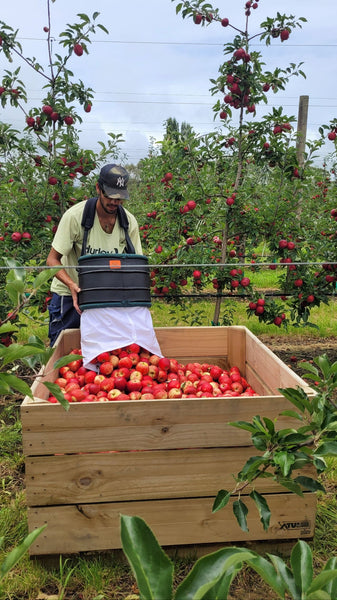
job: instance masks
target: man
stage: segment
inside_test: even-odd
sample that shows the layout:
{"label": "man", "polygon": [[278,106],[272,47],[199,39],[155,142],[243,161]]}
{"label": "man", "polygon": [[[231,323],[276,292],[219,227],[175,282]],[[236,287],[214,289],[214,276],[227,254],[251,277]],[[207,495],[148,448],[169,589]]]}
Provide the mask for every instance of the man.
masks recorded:
{"label": "man", "polygon": [[[47,265],[52,267],[63,266],[53,279],[51,287],[52,297],[49,307],[50,320],[49,325],[49,332],[50,344],[54,344],[60,332],[65,329],[79,328],[81,321],[81,312],[78,302],[79,284],[76,266],[81,253],[84,230],[81,224],[85,201],[76,204],[66,211],[61,219],[47,259]],[[130,197],[126,188],[129,176],[126,170],[121,166],[109,163],[102,168],[96,185],[97,197],[95,217],[93,225],[89,232],[84,254],[113,253],[123,254],[126,246],[125,231],[120,225],[117,218],[117,206]],[[137,219],[126,209],[129,226],[129,236],[136,253],[142,255],[142,250]],[[111,327],[116,327],[116,322],[120,321],[120,312],[116,309],[105,309],[111,319]],[[83,313],[90,313],[86,320],[89,326],[96,316],[102,317],[101,309],[91,309]],[[148,315],[145,311],[144,316],[145,329],[149,326]],[[119,310],[127,311],[127,318],[133,312],[123,308]],[[100,336],[98,330],[96,338]]]}

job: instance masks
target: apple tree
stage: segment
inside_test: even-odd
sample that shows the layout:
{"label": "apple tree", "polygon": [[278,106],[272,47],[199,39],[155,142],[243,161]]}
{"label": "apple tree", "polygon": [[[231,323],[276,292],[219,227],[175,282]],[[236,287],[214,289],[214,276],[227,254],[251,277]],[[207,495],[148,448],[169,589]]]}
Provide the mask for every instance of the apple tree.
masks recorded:
{"label": "apple tree", "polygon": [[[99,30],[107,33],[106,27],[96,21],[100,13],[95,12],[91,18],[82,13],[78,15],[78,22],[66,26],[59,36],[59,48],[55,51],[51,34],[52,22],[49,0],[47,4],[48,25],[43,28],[46,35],[46,56],[38,58],[28,58],[18,39],[18,33],[9,25],[0,20],[0,53],[8,63],[9,68],[4,70],[0,86],[0,101],[3,108],[14,107],[21,113],[24,127],[24,136],[7,123],[0,123],[0,192],[2,199],[2,212],[0,224],[0,259],[3,268],[8,258],[14,259],[18,264],[38,267],[43,265],[59,221],[64,211],[70,206],[93,192],[93,172],[107,157],[117,157],[120,135],[111,134],[107,144],[101,143],[101,152],[95,153],[90,149],[83,149],[79,142],[79,129],[83,120],[93,107],[93,90],[75,77],[71,68],[88,53],[92,37]],[[21,69],[24,64],[43,84],[43,101],[36,106],[28,108],[27,86],[21,77]],[[4,318],[11,306],[2,298],[0,319]],[[41,308],[46,308],[46,288],[40,291]],[[4,284],[6,275],[3,270],[1,276]]]}
{"label": "apple tree", "polygon": [[[284,44],[296,27],[301,27],[306,18],[279,14],[261,23],[259,32],[249,33],[250,14],[258,8],[258,2],[246,2],[244,9],[244,28],[238,28],[209,4],[197,0],[178,2],[176,12],[202,26],[216,26],[233,28],[234,40],[224,45],[225,62],[219,66],[219,77],[211,79],[213,96],[221,96],[213,105],[214,117],[219,123],[218,131],[200,137],[192,131],[180,132],[167,130],[159,152],[154,152],[141,163],[142,185],[140,193],[148,210],[142,226],[144,243],[153,263],[158,265],[151,274],[154,294],[180,302],[184,286],[189,282],[196,293],[213,287],[216,297],[214,324],[219,322],[221,299],[225,296],[248,296],[247,312],[266,322],[286,326],[288,322],[307,323],[311,307],[327,301],[335,286],[335,275],[325,272],[327,267],[308,266],[327,254],[326,236],[317,235],[317,223],[326,226],[328,207],[318,207],[319,217],[313,224],[312,209],[317,211],[315,170],[312,163],[316,152],[323,143],[323,136],[316,142],[307,143],[304,161],[300,161],[296,149],[297,134],[294,128],[295,117],[283,114],[283,108],[275,109],[258,121],[256,117],[259,104],[268,102],[268,95],[284,90],[291,77],[304,75],[300,64],[291,63],[288,67],[266,71],[261,53],[251,50],[251,41],[257,37],[268,46],[277,38]],[[279,272],[280,298],[260,298],[250,281],[247,263],[257,270],[267,263]],[[261,256],[261,243],[268,250]],[[333,258],[334,249],[332,244],[329,258]],[[328,191],[324,202],[330,203]]]}

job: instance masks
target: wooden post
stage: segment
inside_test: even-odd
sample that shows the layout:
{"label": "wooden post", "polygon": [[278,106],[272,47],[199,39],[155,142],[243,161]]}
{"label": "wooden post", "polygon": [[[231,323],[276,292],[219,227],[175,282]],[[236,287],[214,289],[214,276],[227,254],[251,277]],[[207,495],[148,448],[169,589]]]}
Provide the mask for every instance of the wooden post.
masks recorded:
{"label": "wooden post", "polygon": [[304,165],[304,159],[306,139],[307,127],[308,108],[309,100],[309,96],[300,96],[298,113],[297,134],[296,150],[297,156],[298,164],[301,169]]}

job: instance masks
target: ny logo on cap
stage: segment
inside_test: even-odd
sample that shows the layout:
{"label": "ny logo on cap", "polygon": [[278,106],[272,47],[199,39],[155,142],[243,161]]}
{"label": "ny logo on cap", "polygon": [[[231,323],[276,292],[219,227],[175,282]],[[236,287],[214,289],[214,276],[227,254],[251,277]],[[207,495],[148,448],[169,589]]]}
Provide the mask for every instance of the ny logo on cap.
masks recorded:
{"label": "ny logo on cap", "polygon": [[125,181],[123,177],[118,177],[116,184],[117,188],[118,187],[124,188],[125,186]]}

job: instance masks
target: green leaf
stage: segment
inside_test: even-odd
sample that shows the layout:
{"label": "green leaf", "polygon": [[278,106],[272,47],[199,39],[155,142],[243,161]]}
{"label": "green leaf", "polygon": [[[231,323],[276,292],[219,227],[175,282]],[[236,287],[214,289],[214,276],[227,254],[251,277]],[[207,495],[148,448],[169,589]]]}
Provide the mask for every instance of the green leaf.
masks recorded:
{"label": "green leaf", "polygon": [[264,451],[267,449],[267,441],[265,432],[264,434],[259,433],[252,436],[252,442],[257,450]]}
{"label": "green leaf", "polygon": [[74,360],[81,359],[84,357],[82,355],[74,354],[69,354],[67,355],[62,357],[56,361],[55,362],[53,366],[54,369],[58,369],[68,364]]}
{"label": "green leaf", "polygon": [[231,585],[233,580],[238,573],[242,567],[242,563],[238,563],[237,565],[230,567],[226,573],[221,577],[217,583],[204,594],[202,600],[227,600]]}
{"label": "green leaf", "polygon": [[290,410],[285,410],[280,412],[280,415],[284,416],[288,416],[299,420],[303,421],[303,417],[298,413],[294,411]]}
{"label": "green leaf", "polygon": [[31,390],[29,386],[26,382],[19,378],[14,375],[7,373],[0,373],[0,381],[11,388],[18,391],[24,395],[29,395],[27,396],[33,397]]}
{"label": "green leaf", "polygon": [[214,513],[226,506],[231,496],[231,492],[222,489],[218,492],[213,504],[212,511]]}
{"label": "green leaf", "polygon": [[[312,407],[307,395],[303,389],[299,388],[295,389],[291,388],[279,388],[279,390],[285,397],[289,401],[293,404],[303,413],[307,409],[310,415],[312,412]],[[317,374],[316,380],[318,376]]]}
{"label": "green leaf", "polygon": [[9,322],[5,323],[0,326],[0,334],[4,334],[10,332],[17,332],[18,330],[18,328],[14,325]]}
{"label": "green leaf", "polygon": [[270,435],[273,436],[275,432],[275,429],[274,422],[270,419],[266,417],[263,417],[263,420],[267,428]]}
{"label": "green leaf", "polygon": [[281,478],[277,478],[277,481],[284,487],[295,493],[301,497],[303,497],[303,493],[300,486],[294,480],[288,479],[284,479],[280,477]]}
{"label": "green leaf", "polygon": [[328,597],[334,600],[336,597],[335,593],[337,588],[336,584],[337,580],[337,569],[324,569],[313,579],[312,583],[307,591],[309,598],[309,594],[312,595],[312,599],[318,598],[318,591],[322,590],[329,594]]}
{"label": "green leaf", "polygon": [[275,568],[279,574],[285,586],[289,592],[293,600],[301,600],[301,596],[299,591],[296,585],[294,577],[291,571],[287,566],[283,560],[279,557],[275,555],[268,554],[268,555],[272,562]]}
{"label": "green leaf", "polygon": [[25,289],[25,283],[21,280],[16,280],[6,284],[6,291],[12,303],[16,306],[20,303],[20,297],[23,293]]}
{"label": "green leaf", "polygon": [[240,472],[240,478],[242,481],[242,477],[246,478],[250,480],[252,476],[256,475],[256,473],[260,466],[265,464],[265,460],[263,457],[259,456],[251,456],[247,461]]}
{"label": "green leaf", "polygon": [[295,460],[295,458],[294,454],[286,451],[279,451],[281,452],[276,452],[274,456],[274,460],[275,464],[280,466],[282,473],[286,478],[288,474],[289,475],[292,466]]}
{"label": "green leaf", "polygon": [[247,526],[247,520],[246,518],[248,513],[248,509],[244,502],[239,499],[233,503],[233,512],[241,529],[244,531],[248,532],[249,530]]}
{"label": "green leaf", "polygon": [[248,431],[252,433],[256,432],[256,427],[249,423],[244,421],[237,421],[235,422],[229,422],[228,424],[234,427],[235,427]]}
{"label": "green leaf", "polygon": [[141,598],[148,600],[170,600],[172,596],[173,584],[173,564],[160,546],[157,540],[149,527],[144,520],[136,516],[129,516],[121,515],[121,538],[123,550],[128,560],[137,582]]}
{"label": "green leaf", "polygon": [[[229,547],[231,548],[224,548],[201,558],[197,561],[188,575],[178,587],[174,599],[177,600],[203,600],[208,592],[214,588],[215,584],[219,582],[224,574],[232,573],[231,569],[253,558],[256,554],[243,548]],[[170,598],[167,593],[165,600],[169,600]],[[214,595],[210,594],[208,597],[214,599]]]}
{"label": "green leaf", "polygon": [[300,591],[300,598],[304,597],[312,582],[313,574],[313,566],[312,553],[310,547],[306,542],[299,540],[294,547],[291,553],[290,561],[294,578],[296,588]]}
{"label": "green leaf", "polygon": [[53,267],[55,268],[46,269],[41,271],[34,280],[33,282],[33,286],[34,290],[36,290],[40,288],[43,284],[56,275],[56,274],[60,269],[62,267]]}
{"label": "green leaf", "polygon": [[297,476],[294,480],[306,489],[313,492],[320,491],[325,492],[325,489],[323,485],[318,481],[312,478],[305,476]]}
{"label": "green leaf", "polygon": [[3,365],[5,365],[21,359],[27,356],[35,355],[40,353],[40,350],[36,346],[24,345],[14,343],[7,348],[5,348],[5,352],[1,352],[0,356],[2,356],[3,360]]}
{"label": "green leaf", "polygon": [[0,579],[2,579],[18,562],[27,551],[29,548],[46,527],[46,524],[27,535],[23,542],[17,547],[12,550],[6,557],[0,566]]}
{"label": "green leaf", "polygon": [[256,571],[265,582],[278,594],[280,598],[284,598],[285,594],[286,587],[283,581],[278,572],[270,562],[264,558],[260,556],[256,555],[254,558],[247,561],[247,564]]}
{"label": "green leaf", "polygon": [[318,590],[314,592],[313,593],[306,596],[306,600],[332,600],[333,597],[327,592],[323,590]]}
{"label": "green leaf", "polygon": [[324,442],[315,450],[314,455],[321,456],[337,456],[337,442],[331,441],[326,441],[328,442]]}
{"label": "green leaf", "polygon": [[[337,573],[336,576],[333,578],[327,583],[323,585],[323,589],[329,593],[332,599],[333,598],[337,598]],[[324,571],[335,570],[337,569],[337,557],[331,557],[327,562],[324,567]],[[313,584],[316,583],[314,579]]]}
{"label": "green leaf", "polygon": [[256,505],[260,516],[260,520],[262,524],[265,531],[269,528],[271,513],[269,507],[265,498],[259,493],[255,489],[250,493],[250,497],[252,498]]}
{"label": "green leaf", "polygon": [[43,382],[43,385],[48,389],[51,394],[55,396],[55,397],[65,410],[68,411],[70,407],[69,401],[65,399],[60,387],[56,384],[51,382]]}

